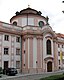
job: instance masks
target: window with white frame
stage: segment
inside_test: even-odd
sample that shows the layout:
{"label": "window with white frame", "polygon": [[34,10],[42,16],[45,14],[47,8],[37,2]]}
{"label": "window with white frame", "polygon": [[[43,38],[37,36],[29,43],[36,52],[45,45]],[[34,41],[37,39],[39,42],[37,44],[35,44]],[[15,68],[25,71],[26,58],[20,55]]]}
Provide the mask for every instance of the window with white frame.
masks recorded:
{"label": "window with white frame", "polygon": [[16,61],[16,68],[19,69],[20,67],[20,61]]}
{"label": "window with white frame", "polygon": [[9,48],[4,48],[4,54],[9,54]]}
{"label": "window with white frame", "polygon": [[63,49],[63,44],[62,47]]}
{"label": "window with white frame", "polygon": [[16,55],[20,55],[20,49],[16,49]]}
{"label": "window with white frame", "polygon": [[9,35],[4,35],[4,39],[5,41],[9,41]]}
{"label": "window with white frame", "polygon": [[60,46],[60,44],[58,44],[58,49]]}
{"label": "window with white frame", "polygon": [[16,37],[16,42],[20,42],[20,37]]}
{"label": "window with white frame", "polygon": [[60,56],[60,52],[58,52],[58,56]]}
{"label": "window with white frame", "polygon": [[59,66],[60,64],[60,59],[59,61]]}

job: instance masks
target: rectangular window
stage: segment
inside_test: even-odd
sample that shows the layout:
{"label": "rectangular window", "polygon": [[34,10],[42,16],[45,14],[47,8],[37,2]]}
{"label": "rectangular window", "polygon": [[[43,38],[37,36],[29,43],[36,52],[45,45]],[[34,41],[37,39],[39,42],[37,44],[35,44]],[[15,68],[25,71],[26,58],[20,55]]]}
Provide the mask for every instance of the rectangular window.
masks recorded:
{"label": "rectangular window", "polygon": [[4,39],[5,41],[9,41],[9,35],[4,35]]}
{"label": "rectangular window", "polygon": [[20,42],[20,37],[16,37],[16,42]]}
{"label": "rectangular window", "polygon": [[9,50],[9,48],[4,48],[4,54],[8,54]]}
{"label": "rectangular window", "polygon": [[16,61],[16,68],[19,69],[20,67],[20,61]]}
{"label": "rectangular window", "polygon": [[63,49],[63,44],[62,47]]}
{"label": "rectangular window", "polygon": [[58,49],[60,47],[59,43],[58,45]]}
{"label": "rectangular window", "polygon": [[60,64],[60,59],[59,61],[59,66]]}
{"label": "rectangular window", "polygon": [[25,51],[24,49],[24,53],[25,55]]}
{"label": "rectangular window", "polygon": [[16,55],[19,55],[20,53],[20,49],[16,49]]}
{"label": "rectangular window", "polygon": [[58,52],[58,56],[60,56],[60,52]]}

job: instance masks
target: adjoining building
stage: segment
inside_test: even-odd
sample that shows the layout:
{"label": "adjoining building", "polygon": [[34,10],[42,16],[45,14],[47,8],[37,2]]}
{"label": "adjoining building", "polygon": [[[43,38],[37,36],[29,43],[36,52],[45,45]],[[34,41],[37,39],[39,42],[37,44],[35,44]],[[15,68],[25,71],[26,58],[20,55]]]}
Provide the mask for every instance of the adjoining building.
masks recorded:
{"label": "adjoining building", "polygon": [[41,12],[34,9],[27,7],[29,8],[24,9],[19,12],[16,12],[16,15],[11,18],[10,20],[10,24],[3,22],[0,21],[0,66],[4,69],[5,67],[5,69],[9,67],[12,67],[17,68],[18,72],[27,73],[34,73],[47,72],[51,72],[56,71],[60,69],[63,69],[64,65],[64,34],[56,33],[55,32],[49,24],[48,21],[48,17],[44,17]]}

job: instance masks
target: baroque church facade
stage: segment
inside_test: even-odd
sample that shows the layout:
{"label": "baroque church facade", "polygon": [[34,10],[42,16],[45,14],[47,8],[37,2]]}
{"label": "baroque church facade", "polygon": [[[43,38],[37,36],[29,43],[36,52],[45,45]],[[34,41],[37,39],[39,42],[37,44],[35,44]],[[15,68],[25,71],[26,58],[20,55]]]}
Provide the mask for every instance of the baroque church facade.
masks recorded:
{"label": "baroque church facade", "polygon": [[27,73],[34,73],[49,72],[53,72],[58,70],[63,69],[64,59],[63,60],[64,52],[64,34],[56,33],[55,32],[49,24],[48,21],[48,17],[44,17],[41,12],[34,9],[27,7],[29,8],[24,9],[19,12],[16,12],[15,16],[13,16],[10,20],[10,24],[3,22],[0,21],[0,68],[1,66],[4,70],[5,69],[9,67],[12,67],[17,68],[18,72]]}

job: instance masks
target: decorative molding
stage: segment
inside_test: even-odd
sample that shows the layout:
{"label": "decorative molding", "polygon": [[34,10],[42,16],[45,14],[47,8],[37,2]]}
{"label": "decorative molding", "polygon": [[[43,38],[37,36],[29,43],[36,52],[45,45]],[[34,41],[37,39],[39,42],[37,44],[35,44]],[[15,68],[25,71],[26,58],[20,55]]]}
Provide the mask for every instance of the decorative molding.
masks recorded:
{"label": "decorative molding", "polygon": [[37,39],[42,39],[43,41],[43,36],[36,36]]}
{"label": "decorative molding", "polygon": [[22,39],[31,38],[33,39],[33,35],[24,35],[22,38]]}
{"label": "decorative molding", "polygon": [[43,59],[46,61],[50,59],[53,60],[55,59],[52,57],[47,57]]}
{"label": "decorative molding", "polygon": [[46,36],[45,38],[48,39],[46,38],[54,39],[50,36]]}

